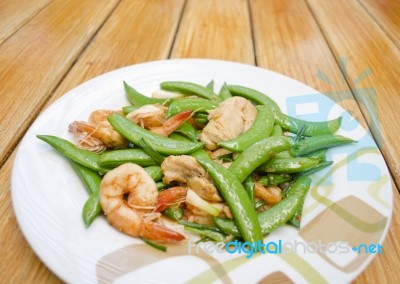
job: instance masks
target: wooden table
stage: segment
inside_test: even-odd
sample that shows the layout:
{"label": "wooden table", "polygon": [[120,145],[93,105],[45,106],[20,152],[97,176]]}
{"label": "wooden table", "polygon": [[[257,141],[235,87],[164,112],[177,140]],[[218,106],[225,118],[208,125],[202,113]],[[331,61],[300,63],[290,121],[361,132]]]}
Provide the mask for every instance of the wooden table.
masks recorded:
{"label": "wooden table", "polygon": [[[393,178],[394,213],[390,230],[384,244],[384,254],[378,255],[371,264],[354,282],[359,283],[399,283],[400,244],[399,240],[400,216],[399,198],[400,178],[400,144],[397,137],[400,127],[400,2],[395,0],[151,0],[2,0],[0,4],[0,167],[0,233],[0,283],[56,283],[61,281],[40,262],[24,239],[16,222],[10,196],[10,175],[17,145],[26,131],[41,111],[69,90],[89,79],[113,69],[142,62],[172,58],[213,58],[240,62],[276,71],[305,83],[335,99],[364,125],[370,128],[384,156]],[[357,90],[373,87],[377,96],[375,102],[364,96]]]}

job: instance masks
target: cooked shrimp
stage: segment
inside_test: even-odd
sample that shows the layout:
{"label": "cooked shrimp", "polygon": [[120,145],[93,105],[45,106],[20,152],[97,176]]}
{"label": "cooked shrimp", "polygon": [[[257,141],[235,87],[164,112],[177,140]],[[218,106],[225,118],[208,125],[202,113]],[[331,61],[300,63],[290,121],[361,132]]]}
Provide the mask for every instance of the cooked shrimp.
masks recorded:
{"label": "cooked shrimp", "polygon": [[75,121],[69,125],[69,131],[74,137],[76,141],[78,147],[97,153],[100,153],[109,148],[114,149],[124,148],[128,145],[128,141],[114,129],[111,125],[107,120],[107,116],[115,112],[111,110],[97,110],[92,112],[89,118],[89,122]]}
{"label": "cooked shrimp", "polygon": [[261,184],[259,182],[255,182],[255,191],[254,193],[256,197],[262,199],[268,204],[275,204],[281,201],[282,199],[282,191],[279,187],[275,186],[269,186],[265,187]]}
{"label": "cooked shrimp", "polygon": [[257,110],[250,101],[241,97],[232,97],[222,102],[216,109],[209,111],[208,123],[204,128],[200,136],[201,141],[205,142],[207,149],[214,150],[218,148],[217,142],[233,139],[249,129],[253,123],[257,114]]}
{"label": "cooked shrimp", "polygon": [[127,115],[127,118],[133,121],[140,126],[149,130],[152,132],[162,136],[168,136],[178,128],[187,120],[191,117],[192,111],[190,110],[181,112],[170,118],[166,120],[166,114],[167,108],[159,104],[155,104],[151,105],[147,105],[143,106]]}
{"label": "cooked shrimp", "polygon": [[164,175],[163,179],[164,183],[168,184],[173,181],[177,181],[178,183],[186,185],[199,195],[202,198],[208,201],[215,202],[222,201],[217,189],[213,183],[210,177],[200,164],[196,160],[194,157],[189,156],[185,155],[179,156],[170,156],[165,159],[161,165],[161,169]]}
{"label": "cooked shrimp", "polygon": [[161,214],[153,212],[158,202],[158,192],[155,183],[145,170],[139,166],[131,163],[126,163],[108,172],[103,178],[100,187],[100,204],[110,224],[125,234],[135,237],[143,237],[163,242],[178,241],[185,239],[183,235],[161,224],[155,222],[155,218]]}

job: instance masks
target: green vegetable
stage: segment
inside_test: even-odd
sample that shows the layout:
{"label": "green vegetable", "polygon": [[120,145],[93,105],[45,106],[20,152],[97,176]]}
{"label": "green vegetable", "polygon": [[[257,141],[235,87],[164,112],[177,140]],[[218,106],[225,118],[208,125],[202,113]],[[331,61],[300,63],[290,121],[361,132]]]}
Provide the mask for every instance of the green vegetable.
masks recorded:
{"label": "green vegetable", "polygon": [[328,148],[337,146],[341,146],[347,144],[357,142],[349,138],[338,135],[333,135],[329,134],[325,135],[310,137],[306,139],[299,141],[295,143],[290,151],[292,155],[296,157],[299,156],[303,156],[307,154],[311,153],[320,149]]}
{"label": "green vegetable", "polygon": [[282,137],[270,137],[253,144],[253,145],[241,153],[231,165],[229,171],[236,177],[239,182],[243,182],[253,171],[273,157],[277,153],[289,149],[290,145],[289,141],[286,137],[280,136]]}
{"label": "green vegetable", "polygon": [[149,174],[152,179],[156,182],[160,181],[163,177],[163,174],[160,167],[158,166],[150,166],[143,169]]}
{"label": "green vegetable", "polygon": [[288,174],[292,173],[296,173],[310,169],[318,165],[320,161],[319,159],[315,159],[304,157],[298,157],[294,158],[275,158],[270,160],[260,167],[266,172],[277,173]]}
{"label": "green vegetable", "polygon": [[168,81],[160,84],[161,88],[161,89],[169,91],[178,92],[187,95],[195,95],[200,97],[203,98],[211,100],[217,100],[217,96],[213,91],[206,87],[193,83],[189,82],[175,81]]}
{"label": "green vegetable", "polygon": [[133,105],[137,107],[139,107],[150,104],[163,104],[167,101],[164,99],[154,98],[148,97],[140,93],[124,81],[123,83],[124,85],[124,90],[125,90],[128,101]]}
{"label": "green vegetable", "polygon": [[255,143],[265,138],[269,137],[273,130],[274,120],[273,115],[268,107],[264,106],[257,106],[257,115],[255,120],[250,128],[245,132],[237,137],[236,138],[221,142],[218,143],[218,145],[226,149],[230,150],[234,152],[241,152],[248,148]]}
{"label": "green vegetable", "polygon": [[145,138],[143,138],[138,141],[138,143],[139,145],[157,164],[161,165],[165,158],[164,156],[159,153],[155,150],[153,144],[152,146],[152,141],[149,140]]}
{"label": "green vegetable", "polygon": [[287,174],[276,174],[270,173],[266,175],[261,177],[258,181],[261,185],[265,186],[272,185],[278,185],[284,182],[286,182],[292,180],[292,176]]}
{"label": "green vegetable", "polygon": [[64,139],[55,136],[47,135],[37,135],[37,137],[47,143],[64,156],[69,159],[88,168],[102,173],[105,173],[109,170],[101,166],[99,162],[100,156],[92,152],[78,148],[70,142]]}
{"label": "green vegetable", "polygon": [[224,83],[219,93],[220,100],[223,100],[221,101],[228,99],[228,98],[232,97],[232,95],[229,90],[228,85],[225,83]]}
{"label": "green vegetable", "polygon": [[254,207],[240,182],[236,178],[233,174],[222,166],[214,162],[207,158],[197,157],[197,160],[209,174],[229,208],[234,218],[236,224],[243,238],[246,242],[257,243],[258,241],[263,242],[263,238],[259,222],[258,222]]}
{"label": "green vegetable", "polygon": [[156,165],[157,163],[142,149],[123,149],[119,150],[114,150],[106,152],[100,155],[99,163],[102,167],[109,168],[114,168],[122,164],[131,162],[143,167]]}
{"label": "green vegetable", "polygon": [[[286,198],[272,207],[272,208],[256,215],[262,229],[262,233],[265,234],[269,233],[289,221],[295,214],[302,205],[311,183],[311,179],[305,176],[301,176],[292,185]],[[225,233],[239,237],[243,236],[242,235],[239,229],[232,220],[224,218],[213,218],[215,225]]]}
{"label": "green vegetable", "polygon": [[153,133],[137,125],[133,122],[126,118],[118,114],[112,114],[108,116],[108,120],[113,127],[122,135],[128,139],[131,142],[137,145],[139,144],[140,139],[145,138],[153,143],[153,148],[158,152],[162,154],[172,155],[176,155],[187,154],[195,151],[203,147],[205,143],[199,142],[192,142],[180,141],[169,138],[164,137]]}
{"label": "green vegetable", "polygon": [[167,252],[167,247],[156,243],[144,237],[140,237],[141,240],[150,246],[158,250],[165,252]]}
{"label": "green vegetable", "polygon": [[182,99],[176,100],[172,102],[169,106],[167,110],[167,115],[166,113],[167,118],[171,117],[183,111],[190,110],[192,110],[196,112],[204,112],[210,110],[211,110],[217,107],[217,103],[213,101],[207,99],[201,98],[184,98]]}
{"label": "green vegetable", "polygon": [[169,207],[164,210],[163,211],[162,213],[169,218],[173,220],[177,221],[182,219],[184,215],[182,208],[170,207]]}

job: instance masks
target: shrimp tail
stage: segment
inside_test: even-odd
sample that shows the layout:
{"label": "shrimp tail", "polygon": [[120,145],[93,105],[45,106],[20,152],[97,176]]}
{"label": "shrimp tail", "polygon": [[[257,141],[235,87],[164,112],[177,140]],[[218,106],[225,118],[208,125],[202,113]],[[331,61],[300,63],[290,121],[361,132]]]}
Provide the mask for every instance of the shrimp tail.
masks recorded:
{"label": "shrimp tail", "polygon": [[164,210],[170,206],[170,205],[184,201],[185,198],[187,193],[187,188],[180,186],[176,186],[171,188],[170,188],[163,191],[159,193],[158,198],[158,202],[155,210],[156,212],[160,212]]}
{"label": "shrimp tail", "polygon": [[145,222],[143,225],[142,231],[141,232],[141,236],[149,239],[158,241],[163,242],[168,242],[181,241],[185,239],[185,236],[165,226],[152,222]]}
{"label": "shrimp tail", "polygon": [[191,110],[187,110],[179,113],[173,116],[164,122],[162,126],[150,128],[150,131],[156,134],[158,134],[162,136],[168,136],[178,128],[187,120],[192,117],[193,111]]}

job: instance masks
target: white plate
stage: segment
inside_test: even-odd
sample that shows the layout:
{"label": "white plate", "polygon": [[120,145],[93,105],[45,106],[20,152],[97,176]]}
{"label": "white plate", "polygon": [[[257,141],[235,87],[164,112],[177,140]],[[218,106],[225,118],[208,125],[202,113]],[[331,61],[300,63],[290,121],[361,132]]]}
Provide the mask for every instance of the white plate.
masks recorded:
{"label": "white plate", "polygon": [[[392,192],[389,173],[382,157],[370,135],[337,104],[315,90],[290,78],[263,69],[236,63],[212,60],[187,59],[160,61],[140,64],[116,70],[93,79],[73,89],[45,110],[27,132],[18,150],[12,174],[12,199],[17,218],[24,235],[35,252],[54,273],[68,283],[93,283],[98,282],[133,283],[225,282],[250,283],[265,280],[283,281],[289,279],[295,282],[349,282],[362,272],[378,251],[371,246],[366,252],[365,246],[382,244],[389,227],[392,210]],[[92,111],[100,108],[117,109],[128,104],[123,89],[123,80],[141,92],[148,95],[159,87],[160,82],[168,80],[192,81],[205,86],[212,78],[218,91],[223,82],[247,86],[268,94],[279,104],[284,112],[310,120],[327,120],[340,115],[344,117],[339,133],[360,141],[356,144],[329,150],[328,155],[334,162],[334,166],[312,176],[313,185],[305,201],[302,227],[299,231],[288,225],[277,230],[265,238],[266,243],[282,245],[285,253],[258,254],[246,260],[245,254],[211,253],[197,253],[194,247],[189,255],[188,243],[171,247],[166,254],[144,245],[141,241],[123,235],[109,225],[102,215],[89,228],[85,228],[81,218],[81,210],[88,196],[83,186],[68,162],[46,144],[35,137],[38,134],[49,134],[71,139],[67,131],[69,123],[75,120],[85,120]],[[352,251],[351,247],[360,247],[360,253]]]}

